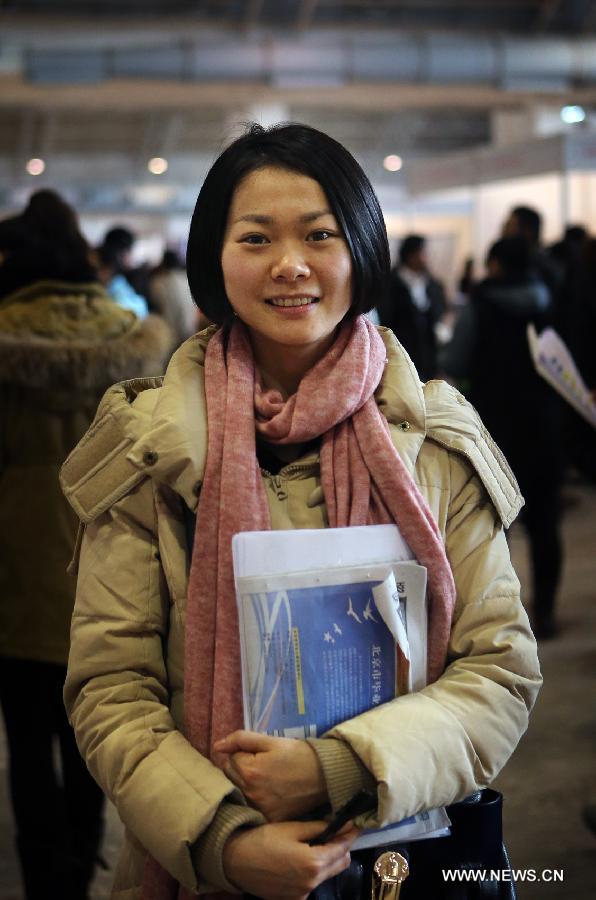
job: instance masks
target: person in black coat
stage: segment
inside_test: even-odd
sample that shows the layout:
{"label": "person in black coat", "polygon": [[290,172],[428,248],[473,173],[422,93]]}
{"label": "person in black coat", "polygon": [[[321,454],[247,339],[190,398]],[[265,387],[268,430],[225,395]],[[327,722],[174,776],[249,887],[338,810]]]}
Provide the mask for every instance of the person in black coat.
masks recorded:
{"label": "person in black coat", "polygon": [[562,546],[559,531],[559,494],[562,475],[559,420],[560,406],[556,393],[536,372],[529,351],[527,327],[531,322],[538,331],[551,324],[553,303],[549,290],[536,273],[529,244],[520,237],[499,239],[490,249],[487,262],[488,277],[475,288],[469,306],[464,309],[456,325],[453,338],[441,357],[442,368],[450,377],[467,379],[469,387],[466,393],[511,465],[526,502],[522,517],[530,543],[533,586],[533,625],[536,636],[544,639],[556,635],[555,600],[562,567]]}
{"label": "person in black coat", "polygon": [[408,235],[400,246],[399,265],[392,270],[390,288],[387,298],[377,307],[380,324],[388,327],[393,331],[412,359],[422,380],[426,381],[435,377],[437,373],[437,344],[435,328],[446,308],[445,294],[442,284],[430,275],[427,264],[425,238],[418,235]]}

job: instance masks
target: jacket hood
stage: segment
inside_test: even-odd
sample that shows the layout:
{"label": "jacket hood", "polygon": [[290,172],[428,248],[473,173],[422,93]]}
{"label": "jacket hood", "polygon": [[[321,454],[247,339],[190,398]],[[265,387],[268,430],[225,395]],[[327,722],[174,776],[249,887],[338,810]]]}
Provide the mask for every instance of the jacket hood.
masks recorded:
{"label": "jacket hood", "polygon": [[0,302],[0,382],[17,384],[32,388],[74,388],[82,390],[103,390],[111,383],[136,375],[140,376],[159,373],[171,345],[171,336],[168,326],[159,317],[149,317],[141,322],[130,312],[119,307],[106,293],[101,285],[93,283],[79,285],[48,281],[38,282],[12,294]]}
{"label": "jacket hood", "polygon": [[522,282],[507,281],[502,279],[486,279],[479,287],[477,298],[478,302],[491,302],[503,312],[522,318],[530,318],[535,315],[542,314],[547,310],[551,303],[550,293],[546,285],[538,280],[530,280]]}

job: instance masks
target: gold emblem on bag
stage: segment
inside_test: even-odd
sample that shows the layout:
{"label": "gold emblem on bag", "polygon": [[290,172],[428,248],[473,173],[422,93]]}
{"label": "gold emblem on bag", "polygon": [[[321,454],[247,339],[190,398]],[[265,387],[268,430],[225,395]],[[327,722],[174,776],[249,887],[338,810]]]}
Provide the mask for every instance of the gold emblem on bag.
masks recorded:
{"label": "gold emblem on bag", "polygon": [[398,900],[403,882],[409,875],[409,866],[407,860],[400,854],[394,851],[389,851],[380,855],[374,864],[373,868],[372,889],[371,900]]}

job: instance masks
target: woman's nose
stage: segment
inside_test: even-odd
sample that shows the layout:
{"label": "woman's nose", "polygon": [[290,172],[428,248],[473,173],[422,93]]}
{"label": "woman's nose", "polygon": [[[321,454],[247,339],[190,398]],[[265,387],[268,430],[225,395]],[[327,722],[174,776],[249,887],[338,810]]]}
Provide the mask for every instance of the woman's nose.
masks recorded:
{"label": "woman's nose", "polygon": [[308,277],[311,273],[303,254],[296,250],[285,250],[274,263],[271,270],[271,275],[274,280],[287,280],[292,281],[302,277]]}

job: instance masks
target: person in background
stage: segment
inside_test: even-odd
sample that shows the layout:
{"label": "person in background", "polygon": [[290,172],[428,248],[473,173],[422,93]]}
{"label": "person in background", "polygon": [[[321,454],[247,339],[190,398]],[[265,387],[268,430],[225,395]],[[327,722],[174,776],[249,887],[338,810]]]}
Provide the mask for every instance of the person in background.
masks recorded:
{"label": "person in background", "polygon": [[198,329],[199,322],[197,309],[193,302],[184,266],[175,251],[167,249],[164,253],[160,264],[151,275],[149,281],[149,297],[152,309],[163,317],[171,327],[175,342],[174,349]]}
{"label": "person in background", "polygon": [[113,298],[118,305],[135,313],[138,318],[145,318],[150,311],[145,296],[139,294],[131,282],[128,276],[130,265],[130,256],[134,244],[135,236],[130,230],[120,226],[112,229],[106,233],[102,243],[97,249],[99,274],[108,294]]}
{"label": "person in background", "polygon": [[[360,896],[337,878],[348,867],[357,829],[350,823],[323,847],[309,844],[324,829],[321,811],[336,812],[361,788],[374,794],[375,810],[356,824],[381,826],[421,811],[462,799],[494,779],[522,735],[541,680],[536,651],[502,529],[522,506],[514,478],[474,411],[453,388],[437,380],[423,386],[409,357],[389,330],[376,327],[363,315],[377,303],[389,278],[389,251],[383,216],[370,182],[351,154],[331,137],[302,124],[264,128],[255,124],[220,154],[202,185],[189,232],[187,268],[194,300],[215,324],[184,343],[172,357],[164,379],[115,385],[104,397],[95,424],[67,461],[60,477],[66,494],[87,525],[80,547],[79,574],[65,701],[89,768],[113,800],[128,829],[111,896],[132,900],[224,892],[277,900]],[[339,527],[393,521],[429,574],[428,686],[358,713],[317,738],[293,739],[243,731],[240,641],[232,565],[231,535],[244,531]],[[435,840],[410,844],[412,898],[443,900],[453,895],[440,870],[413,859]],[[374,851],[355,852],[353,859],[370,877]]]}
{"label": "person in background", "polygon": [[553,305],[551,312],[554,322],[557,315],[557,307],[560,301],[559,295],[563,285],[564,273],[562,267],[556,258],[546,252],[541,244],[542,218],[539,212],[531,207],[521,205],[512,209],[502,227],[502,238],[520,238],[526,243],[530,253],[530,264],[536,275],[546,286],[550,292]]}
{"label": "person in background", "polygon": [[469,299],[472,293],[476,280],[474,269],[474,262],[473,258],[467,258],[464,263],[461,276],[458,285],[458,291],[459,305],[464,305]]}
{"label": "person in background", "polygon": [[[97,272],[92,260],[92,252],[79,231],[75,215],[59,195],[45,188],[32,194],[25,208],[20,215],[0,220],[0,299],[26,286],[47,280],[64,280],[71,284],[97,282]],[[58,222],[59,228],[58,236],[53,234]]]}
{"label": "person in background", "polygon": [[553,304],[547,287],[536,275],[528,242],[519,237],[501,239],[491,246],[487,260],[488,277],[474,290],[470,304],[461,311],[452,340],[441,354],[441,369],[452,378],[468,380],[466,395],[479,412],[513,469],[525,500],[522,518],[530,543],[533,587],[532,608],[533,630],[537,637],[546,639],[556,635],[555,601],[562,568],[562,545],[559,530],[560,505],[559,497],[562,474],[561,448],[559,441],[559,403],[555,392],[535,371],[528,348],[527,325],[532,322],[538,331],[550,324]]}
{"label": "person in background", "polygon": [[[574,287],[569,306],[567,319],[568,325],[566,340],[581,375],[592,396],[596,401],[596,354],[595,350],[596,330],[596,297],[594,287],[596,283],[596,238],[587,238],[583,245],[577,265]],[[566,409],[565,428],[567,462],[576,468],[582,477],[596,484],[596,431],[571,409]]]}
{"label": "person in background", "polygon": [[574,271],[579,263],[582,251],[589,237],[585,227],[581,225],[568,225],[565,229],[562,239],[556,242],[548,248],[548,253],[567,274],[569,270]]}
{"label": "person in background", "polygon": [[[133,314],[118,307],[102,288],[73,210],[57,193],[44,189],[32,195],[23,213],[0,223],[0,599],[0,698],[9,752],[8,773],[18,852],[26,900],[85,900],[98,857],[103,827],[103,795],[82,761],[63,707],[62,692],[69,649],[69,632],[76,584],[66,571],[73,552],[79,522],[62,495],[57,475],[62,462],[92,421],[100,396],[114,379],[159,373],[169,342],[168,328],[155,317],[140,323]],[[59,772],[54,759],[54,742],[59,745]]]}
{"label": "person in background", "polygon": [[399,265],[392,271],[390,286],[386,298],[377,305],[380,324],[391,329],[409,354],[422,380],[426,381],[435,377],[437,373],[437,340],[435,329],[446,309],[446,300],[443,285],[429,273],[426,252],[426,240],[423,236],[411,234],[402,241],[399,252]]}
{"label": "person in background", "polygon": [[574,330],[577,325],[576,318],[578,296],[584,286],[580,283],[585,255],[589,239],[586,229],[578,225],[574,225],[566,228],[562,239],[548,248],[548,255],[558,266],[562,274],[561,284],[557,294],[557,306],[555,312],[554,327],[567,344],[575,338]]}

